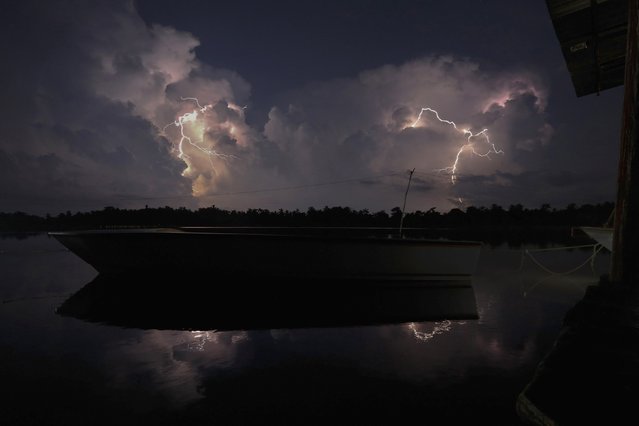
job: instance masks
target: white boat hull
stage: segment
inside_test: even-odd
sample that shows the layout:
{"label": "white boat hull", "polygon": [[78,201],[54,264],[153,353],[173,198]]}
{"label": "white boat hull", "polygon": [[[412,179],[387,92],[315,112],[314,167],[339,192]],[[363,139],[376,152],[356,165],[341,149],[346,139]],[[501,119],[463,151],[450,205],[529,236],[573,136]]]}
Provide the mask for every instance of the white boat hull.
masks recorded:
{"label": "white boat hull", "polygon": [[604,227],[580,227],[589,237],[596,241],[611,252],[613,249],[613,238],[614,228]]}

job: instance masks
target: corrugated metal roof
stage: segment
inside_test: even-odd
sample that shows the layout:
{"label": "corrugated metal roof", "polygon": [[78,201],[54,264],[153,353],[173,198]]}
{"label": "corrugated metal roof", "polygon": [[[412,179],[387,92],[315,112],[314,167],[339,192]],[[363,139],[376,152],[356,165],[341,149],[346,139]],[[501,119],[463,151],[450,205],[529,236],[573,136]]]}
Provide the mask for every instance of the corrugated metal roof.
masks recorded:
{"label": "corrugated metal roof", "polygon": [[626,49],[628,0],[546,0],[547,7],[571,77],[576,94],[579,97],[623,85]]}

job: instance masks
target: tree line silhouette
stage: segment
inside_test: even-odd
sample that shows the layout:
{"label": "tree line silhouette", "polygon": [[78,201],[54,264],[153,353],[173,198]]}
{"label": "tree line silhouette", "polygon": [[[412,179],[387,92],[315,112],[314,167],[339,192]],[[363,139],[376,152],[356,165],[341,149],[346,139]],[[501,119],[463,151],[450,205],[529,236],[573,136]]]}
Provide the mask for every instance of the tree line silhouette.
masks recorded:
{"label": "tree line silhouette", "polygon": [[[101,210],[73,213],[69,211],[53,216],[48,214],[43,217],[22,212],[0,213],[0,232],[36,232],[90,229],[207,226],[313,227],[364,227],[399,228],[402,215],[402,208],[394,207],[389,212],[383,211],[355,210],[348,207],[326,207],[319,209],[311,207],[305,211],[295,210],[284,210],[250,209],[243,211],[222,209],[213,206],[192,210],[182,207],[177,208],[169,207],[133,209],[106,207]],[[454,208],[447,212],[440,212],[434,208],[406,213],[402,224],[404,229],[419,228],[429,232],[429,236],[441,236],[480,239],[487,242],[498,243],[505,240],[518,242],[562,242],[575,238],[574,229],[580,226],[601,226],[608,222],[615,205],[611,201],[606,203],[577,205],[571,204],[559,209],[544,204],[537,208],[527,208],[520,204],[511,205],[507,208],[494,204],[489,207]]]}

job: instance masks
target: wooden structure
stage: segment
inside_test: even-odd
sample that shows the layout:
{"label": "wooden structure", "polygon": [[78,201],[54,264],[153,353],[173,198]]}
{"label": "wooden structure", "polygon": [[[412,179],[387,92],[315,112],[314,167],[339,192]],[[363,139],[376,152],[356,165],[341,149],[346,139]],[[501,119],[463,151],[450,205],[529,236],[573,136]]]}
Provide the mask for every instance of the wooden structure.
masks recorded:
{"label": "wooden structure", "polygon": [[639,0],[546,0],[547,5],[577,96],[583,96],[621,85],[625,88],[624,94],[617,193],[615,214],[611,279],[616,282],[639,286],[639,263],[632,257],[639,252],[639,169],[638,87],[637,44],[639,37],[639,29],[637,25],[639,10]]}

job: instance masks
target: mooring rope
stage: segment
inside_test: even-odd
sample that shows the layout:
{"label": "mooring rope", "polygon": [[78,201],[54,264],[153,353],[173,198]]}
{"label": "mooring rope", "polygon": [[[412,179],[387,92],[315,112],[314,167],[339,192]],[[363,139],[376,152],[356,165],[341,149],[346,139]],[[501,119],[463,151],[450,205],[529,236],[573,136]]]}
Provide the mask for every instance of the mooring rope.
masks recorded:
{"label": "mooring rope", "polygon": [[[595,272],[594,263],[596,256],[603,247],[603,245],[597,243],[597,244],[562,247],[558,247],[543,249],[533,249],[535,250],[526,249],[522,251],[521,262],[519,270],[523,269],[525,256],[526,255],[540,268],[546,272],[553,275],[567,275],[575,272],[583,267],[590,262],[592,271]],[[593,253],[582,263],[576,267],[570,270],[561,272],[554,271],[548,268],[532,255],[531,251],[540,252],[559,250],[566,250],[580,248],[585,248],[588,247],[593,247]]]}

